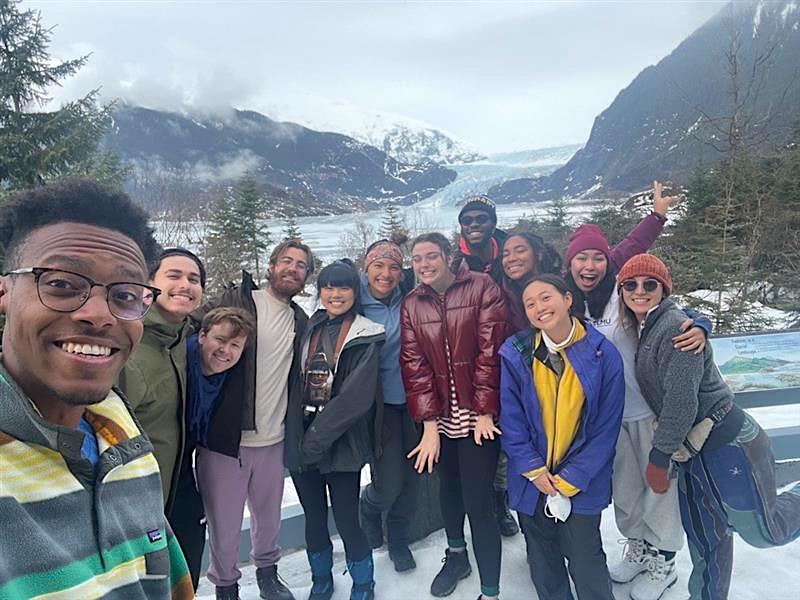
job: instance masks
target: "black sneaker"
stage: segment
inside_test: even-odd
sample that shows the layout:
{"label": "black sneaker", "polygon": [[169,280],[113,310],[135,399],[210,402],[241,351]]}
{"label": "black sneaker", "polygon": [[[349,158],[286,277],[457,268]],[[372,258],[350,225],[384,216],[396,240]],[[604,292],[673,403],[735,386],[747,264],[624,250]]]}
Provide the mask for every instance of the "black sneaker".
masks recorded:
{"label": "black sneaker", "polygon": [[416,568],[416,563],[412,554],[408,546],[389,547],[389,556],[394,565],[395,570],[398,572],[404,572]]}
{"label": "black sneaker", "polygon": [[508,508],[507,495],[505,491],[495,491],[494,500],[494,511],[500,532],[503,537],[511,537],[515,535],[519,532],[519,526]]}
{"label": "black sneaker", "polygon": [[452,552],[447,548],[443,561],[444,565],[434,579],[431,585],[430,591],[433,596],[438,597],[443,597],[452,594],[455,590],[459,580],[466,578],[471,574],[471,568],[466,549],[458,552]]}
{"label": "black sneaker", "polygon": [[369,512],[363,499],[360,501],[360,519],[362,530],[363,530],[371,549],[377,549],[381,547],[384,541],[383,534],[383,526],[381,514]]}
{"label": "black sneaker", "polygon": [[237,583],[235,583],[228,586],[216,586],[216,600],[240,600],[239,595],[239,587]]}
{"label": "black sneaker", "polygon": [[291,592],[280,580],[277,573],[277,565],[259,568],[256,569],[256,577],[260,595],[263,600],[296,600]]}

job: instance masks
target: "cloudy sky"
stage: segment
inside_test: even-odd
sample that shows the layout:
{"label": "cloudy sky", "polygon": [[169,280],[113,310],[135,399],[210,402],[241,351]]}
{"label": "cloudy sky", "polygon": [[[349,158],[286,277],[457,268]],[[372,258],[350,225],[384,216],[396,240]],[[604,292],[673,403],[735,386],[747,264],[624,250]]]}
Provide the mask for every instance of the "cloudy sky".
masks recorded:
{"label": "cloudy sky", "polygon": [[56,25],[50,50],[55,58],[68,58],[91,52],[90,62],[80,73],[53,94],[56,101],[75,97],[99,85],[107,98],[117,97],[155,108],[214,110],[230,106],[259,110],[274,118],[348,126],[360,111],[396,114],[418,119],[461,138],[486,153],[585,142],[594,119],[644,67],[657,62],[725,4],[721,1],[462,2],[228,1],[23,1],[23,7],[40,8],[45,25]]}

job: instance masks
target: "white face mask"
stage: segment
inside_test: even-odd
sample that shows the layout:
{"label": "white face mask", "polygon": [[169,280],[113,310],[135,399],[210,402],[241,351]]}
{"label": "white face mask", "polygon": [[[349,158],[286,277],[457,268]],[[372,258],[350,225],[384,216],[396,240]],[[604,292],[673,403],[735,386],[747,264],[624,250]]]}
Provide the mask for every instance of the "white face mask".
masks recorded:
{"label": "white face mask", "polygon": [[544,510],[546,516],[555,520],[565,522],[571,513],[571,499],[557,492],[555,496],[547,496],[546,502]]}

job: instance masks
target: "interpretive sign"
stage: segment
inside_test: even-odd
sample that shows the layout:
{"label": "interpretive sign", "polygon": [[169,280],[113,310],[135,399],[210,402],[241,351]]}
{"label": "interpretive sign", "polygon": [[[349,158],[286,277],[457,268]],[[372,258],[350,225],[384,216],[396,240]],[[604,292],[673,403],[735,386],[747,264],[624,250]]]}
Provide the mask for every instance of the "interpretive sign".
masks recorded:
{"label": "interpretive sign", "polygon": [[711,340],[715,360],[725,380],[735,393],[761,390],[773,390],[800,387],[800,330],[788,330],[783,332],[717,337]]}

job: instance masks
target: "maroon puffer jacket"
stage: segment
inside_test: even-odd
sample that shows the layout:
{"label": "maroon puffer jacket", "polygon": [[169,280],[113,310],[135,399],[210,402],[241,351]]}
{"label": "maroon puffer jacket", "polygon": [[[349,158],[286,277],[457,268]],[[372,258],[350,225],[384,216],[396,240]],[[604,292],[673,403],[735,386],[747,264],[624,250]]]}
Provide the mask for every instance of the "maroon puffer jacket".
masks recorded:
{"label": "maroon puffer jacket", "polygon": [[[449,415],[448,391],[452,374],[459,406],[472,409],[479,414],[499,415],[499,380],[500,372],[498,351],[506,336],[506,310],[500,289],[488,275],[471,271],[463,264],[452,285],[447,289],[443,303],[435,291],[422,283],[405,297],[401,310],[401,348],[400,361],[408,405],[412,417],[418,422]],[[445,338],[449,344],[452,360],[448,363],[446,353]]]}

